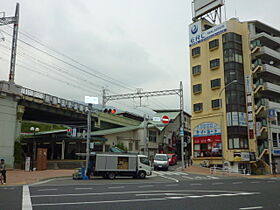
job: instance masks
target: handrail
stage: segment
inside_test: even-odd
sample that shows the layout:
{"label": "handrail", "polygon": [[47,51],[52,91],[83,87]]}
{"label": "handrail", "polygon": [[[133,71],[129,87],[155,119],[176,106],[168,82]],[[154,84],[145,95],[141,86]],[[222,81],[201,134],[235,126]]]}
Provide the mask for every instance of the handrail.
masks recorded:
{"label": "handrail", "polygon": [[232,174],[236,174],[249,175],[251,174],[249,170],[246,174],[246,171],[249,169],[238,169],[238,171],[234,171],[232,168],[228,167],[217,167],[213,166],[215,167],[210,167],[210,173],[213,174],[214,174],[218,172],[222,172],[224,176],[224,173],[229,174],[227,175]]}
{"label": "handrail", "polygon": [[21,90],[21,94],[24,96],[34,97],[34,98],[43,100],[46,103],[56,105],[60,105],[60,106],[72,109],[83,112],[87,112],[88,111],[88,107],[87,105],[72,101],[62,98],[61,98],[40,92],[30,89],[22,87]]}

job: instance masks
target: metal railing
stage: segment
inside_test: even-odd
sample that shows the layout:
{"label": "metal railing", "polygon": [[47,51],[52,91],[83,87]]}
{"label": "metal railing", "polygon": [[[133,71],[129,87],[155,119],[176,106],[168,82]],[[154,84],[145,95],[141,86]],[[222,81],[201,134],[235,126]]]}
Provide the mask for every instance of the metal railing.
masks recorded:
{"label": "metal railing", "polygon": [[239,174],[244,175],[249,175],[251,174],[250,170],[246,169],[238,169],[237,171],[232,169],[233,168],[227,167],[217,167],[213,166],[215,167],[210,167],[210,173],[213,174],[217,174],[219,173],[225,175]]}
{"label": "metal railing", "polygon": [[60,107],[71,109],[82,112],[86,112],[88,111],[88,107],[87,105],[72,101],[47,94],[32,90],[33,89],[30,89],[22,87],[21,90],[21,94],[24,96],[26,96],[42,100],[46,103],[48,104],[57,105],[62,106]]}

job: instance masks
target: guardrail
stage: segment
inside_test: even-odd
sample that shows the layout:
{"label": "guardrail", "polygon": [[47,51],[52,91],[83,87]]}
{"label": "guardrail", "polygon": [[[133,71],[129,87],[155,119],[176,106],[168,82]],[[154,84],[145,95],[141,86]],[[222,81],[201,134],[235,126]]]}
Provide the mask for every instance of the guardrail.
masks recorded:
{"label": "guardrail", "polygon": [[235,171],[231,168],[216,167],[214,166],[215,167],[210,167],[210,173],[213,174],[222,173],[224,175],[239,174],[244,175],[244,176],[252,174],[249,172],[251,171],[249,171],[246,169],[238,169],[238,171]]}
{"label": "guardrail", "polygon": [[33,89],[30,89],[22,87],[21,89],[21,93],[23,96],[27,96],[42,100],[46,103],[49,104],[55,105],[59,105],[62,107],[77,110],[75,111],[86,112],[88,111],[88,106],[77,102],[72,101],[47,94],[32,90]]}

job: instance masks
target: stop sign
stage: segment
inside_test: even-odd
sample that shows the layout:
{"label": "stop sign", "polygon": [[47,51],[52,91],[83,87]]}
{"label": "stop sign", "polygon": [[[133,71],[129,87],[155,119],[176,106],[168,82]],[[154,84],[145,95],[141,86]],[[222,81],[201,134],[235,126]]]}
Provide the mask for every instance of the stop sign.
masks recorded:
{"label": "stop sign", "polygon": [[168,124],[170,120],[168,116],[164,115],[164,117],[163,115],[161,119],[162,123],[167,124]]}

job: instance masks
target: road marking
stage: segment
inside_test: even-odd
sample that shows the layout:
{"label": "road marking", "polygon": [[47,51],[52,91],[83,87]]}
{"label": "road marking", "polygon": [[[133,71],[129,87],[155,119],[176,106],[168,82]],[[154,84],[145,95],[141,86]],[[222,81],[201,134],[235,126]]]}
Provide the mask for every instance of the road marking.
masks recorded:
{"label": "road marking", "polygon": [[185,176],[181,176],[184,178],[193,180],[193,178],[191,177]]}
{"label": "road marking", "polygon": [[255,207],[247,207],[239,208],[240,210],[244,210],[257,209],[263,209],[263,207],[261,206],[257,206]]}
{"label": "road marking", "polygon": [[184,199],[186,197],[164,197],[167,199]]}
{"label": "road marking", "polygon": [[158,196],[162,195],[167,196],[186,196],[191,194],[179,193],[148,193],[150,194],[144,193],[146,194],[135,194],[135,196]]}
{"label": "road marking", "polygon": [[84,202],[80,202],[64,203],[47,203],[37,204],[33,204],[33,206],[52,206],[69,205],[77,205],[88,204],[92,204],[109,203],[115,203],[132,202],[140,202],[153,201],[157,201],[166,200],[166,198],[150,198],[148,199],[139,199],[123,200],[112,200],[100,201]]}
{"label": "road marking", "polygon": [[220,179],[217,177],[211,176],[207,176],[207,178],[214,179]]}
{"label": "road marking", "polygon": [[120,189],[125,187],[123,186],[117,186],[113,187],[108,187],[108,189]]}
{"label": "road marking", "polygon": [[249,182],[252,183],[261,183],[259,181],[255,181],[253,182]]}
{"label": "road marking", "polygon": [[153,187],[155,185],[141,185],[143,186],[138,186],[138,188],[144,188]]}
{"label": "road marking", "polygon": [[82,193],[64,194],[54,194],[36,195],[32,195],[31,198],[46,197],[57,197],[76,196],[85,196],[104,195],[111,195],[128,194],[139,193],[137,194],[144,193],[168,193],[172,193],[195,192],[205,192],[210,193],[208,192],[215,193],[230,193],[228,192],[237,193],[243,193],[239,191],[232,191],[214,190],[151,190],[147,191],[147,190],[145,191],[127,191],[109,192],[105,192],[87,193]]}
{"label": "road marking", "polygon": [[277,181],[275,181],[266,181],[269,183],[273,183]]}
{"label": "road marking", "polygon": [[30,194],[29,187],[28,185],[23,185],[22,200],[22,210],[32,210],[32,206]]}
{"label": "road marking", "polygon": [[177,186],[178,186],[178,184],[168,184],[164,186],[170,187]]}
{"label": "road marking", "polygon": [[[134,202],[138,202],[157,201],[165,201],[169,199],[173,199],[192,198],[201,198],[205,196],[204,195],[198,196],[193,195],[195,196],[187,196],[181,197],[175,196],[171,197],[159,198],[155,198],[139,199],[121,200],[113,200],[99,201],[85,202],[81,202],[63,203],[45,203],[33,204],[33,206],[53,206],[70,205],[74,205],[91,204],[110,203],[115,203]],[[259,207],[253,207],[255,208],[249,207],[245,208],[239,208],[243,210],[248,209],[259,209]],[[218,196],[228,195],[229,197],[229,194],[221,194]],[[231,194],[231,196],[237,195],[239,194]],[[119,191],[118,193],[120,193]]]}
{"label": "road marking", "polygon": [[212,183],[212,185],[220,185],[224,183],[222,183]]}
{"label": "road marking", "polygon": [[40,189],[36,191],[56,191],[58,189],[55,188],[53,189]]}
{"label": "road marking", "polygon": [[189,185],[193,186],[198,186],[203,184],[200,183],[194,183]]}
{"label": "road marking", "polygon": [[174,180],[173,181],[178,182],[180,181],[176,179],[171,177],[167,177],[162,175],[159,176],[166,179]]}
{"label": "road marking", "polygon": [[241,184],[243,182],[234,182],[231,184]]}
{"label": "road marking", "polygon": [[90,190],[94,188],[92,188],[75,188],[75,190]]}

